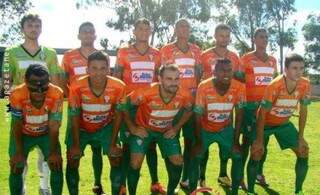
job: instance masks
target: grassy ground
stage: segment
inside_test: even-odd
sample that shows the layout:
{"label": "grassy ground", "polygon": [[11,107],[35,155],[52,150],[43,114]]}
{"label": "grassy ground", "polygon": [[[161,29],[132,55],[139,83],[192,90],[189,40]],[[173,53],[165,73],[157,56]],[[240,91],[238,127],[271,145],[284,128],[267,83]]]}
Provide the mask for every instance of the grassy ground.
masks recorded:
{"label": "grassy ground", "polygon": [[[282,195],[293,194],[294,190],[294,180],[295,176],[294,171],[295,161],[295,157],[290,150],[281,151],[274,138],[271,138],[269,146],[269,150],[267,162],[265,164],[265,174],[270,185],[270,189],[264,189],[259,186],[255,187],[258,194],[280,194]],[[306,195],[320,195],[319,179],[320,175],[319,169],[320,152],[317,148],[320,144],[319,137],[320,139],[319,122],[319,117],[320,103],[313,103],[310,107],[309,112],[309,116],[305,132],[305,137],[309,143],[310,149],[309,172],[304,187],[304,191]],[[6,101],[0,99],[0,158],[2,159],[0,162],[0,194],[9,194],[8,180],[9,170],[7,149],[9,137],[9,123],[10,119],[5,110]],[[86,148],[85,157],[81,160],[80,171],[81,180],[80,181],[80,194],[92,194],[91,191],[93,180],[93,176],[91,164],[91,153],[90,148]],[[210,149],[210,157],[207,170],[207,185],[213,188],[219,194],[225,194],[224,189],[220,187],[216,181],[219,166],[218,157],[217,146],[213,145]],[[27,194],[33,195],[38,193],[38,184],[39,179],[36,166],[37,155],[35,151],[30,153],[28,161],[29,165],[29,171],[27,177]],[[150,177],[145,162],[141,173],[137,194],[149,194]],[[104,157],[104,167],[102,179],[103,185],[106,191],[110,193],[110,184],[108,176],[109,170],[108,159]],[[158,168],[160,181],[166,185],[167,177],[166,171],[162,158],[158,159],[159,164]],[[60,139],[61,143],[63,143],[66,125],[64,120],[61,128]],[[66,184],[64,184],[64,194],[68,194]],[[65,147],[63,144],[63,154],[65,154]],[[298,118],[293,118],[295,124]],[[179,194],[184,194],[180,189]],[[246,194],[241,191],[240,194]],[[66,112],[63,116],[66,117]]]}

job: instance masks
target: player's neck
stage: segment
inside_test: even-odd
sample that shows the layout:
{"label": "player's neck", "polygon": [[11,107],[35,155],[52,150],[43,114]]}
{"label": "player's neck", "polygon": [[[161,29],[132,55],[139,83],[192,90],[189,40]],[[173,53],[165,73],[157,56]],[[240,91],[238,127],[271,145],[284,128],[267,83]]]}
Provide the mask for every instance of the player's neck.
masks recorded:
{"label": "player's neck", "polygon": [[136,50],[142,55],[144,55],[148,50],[150,46],[148,42],[146,41],[136,41],[133,45]]}
{"label": "player's neck", "polygon": [[290,79],[290,78],[285,75],[284,74],[284,78],[287,90],[290,95],[293,91],[295,91],[297,85],[297,81],[295,80]]}
{"label": "player's neck", "polygon": [[227,84],[222,83],[217,81],[217,79],[215,78],[213,79],[214,87],[215,87],[218,94],[222,96],[226,94],[228,91],[231,83]]}
{"label": "player's neck", "polygon": [[263,61],[266,61],[268,58],[268,54],[266,53],[266,49],[264,48],[256,48],[255,52],[254,50],[254,55],[258,58]]}
{"label": "player's neck", "polygon": [[166,103],[170,102],[171,100],[175,95],[175,93],[171,93],[167,92],[160,84],[159,91],[160,89],[160,95],[163,101]]}
{"label": "player's neck", "polygon": [[35,40],[25,39],[24,43],[21,45],[31,54],[32,54],[36,53],[39,49],[40,47],[37,40]]}
{"label": "player's neck", "polygon": [[93,45],[89,46],[85,46],[81,45],[81,47],[79,49],[81,54],[86,58],[88,58],[89,55],[95,51],[96,51],[96,50]]}
{"label": "player's neck", "polygon": [[104,91],[106,87],[107,81],[107,76],[103,81],[101,80],[93,79],[89,77],[89,85],[91,90],[95,96],[100,96]]}
{"label": "player's neck", "polygon": [[189,40],[185,39],[178,38],[176,42],[175,43],[175,44],[181,51],[186,52],[189,50],[189,46],[188,41]]}
{"label": "player's neck", "polygon": [[226,56],[229,51],[227,47],[215,46],[213,49],[216,54],[220,57],[226,57]]}
{"label": "player's neck", "polygon": [[36,108],[37,109],[39,109],[43,106],[45,98],[41,101],[36,101],[31,98],[30,99],[32,106]]}

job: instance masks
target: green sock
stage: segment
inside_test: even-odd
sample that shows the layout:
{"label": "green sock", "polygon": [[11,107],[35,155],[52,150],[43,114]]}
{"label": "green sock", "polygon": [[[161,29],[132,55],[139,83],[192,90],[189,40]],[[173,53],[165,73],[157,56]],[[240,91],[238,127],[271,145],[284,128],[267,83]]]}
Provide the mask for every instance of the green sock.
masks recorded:
{"label": "green sock", "polygon": [[246,138],[246,142],[245,140],[241,146],[242,158],[242,167],[241,171],[242,175],[244,175],[244,171],[246,163],[248,157],[250,144],[247,142],[249,142],[248,139],[250,138]]}
{"label": "green sock", "polygon": [[190,148],[191,150],[190,146],[185,146],[184,149],[183,154],[184,166],[183,164],[182,179],[180,180],[185,181],[188,179],[189,175],[189,171],[190,155]]}
{"label": "green sock", "polygon": [[9,181],[10,193],[13,195],[18,195],[22,194],[23,186],[22,172],[21,174],[16,174],[12,172],[11,171],[9,177]]}
{"label": "green sock", "polygon": [[63,174],[62,170],[57,171],[51,170],[50,171],[50,182],[52,193],[52,195],[60,195],[62,194],[63,186]]}
{"label": "green sock", "polygon": [[265,162],[267,157],[267,153],[268,151],[267,146],[269,141],[269,137],[267,137],[266,139],[265,137],[264,146],[264,152],[262,157],[258,165],[258,167],[257,174],[259,175],[263,175],[263,166]]}
{"label": "green sock", "polygon": [[117,166],[111,166],[110,173],[110,179],[111,183],[112,195],[118,195],[120,191],[120,188],[122,180],[122,169],[121,165]]}
{"label": "green sock", "polygon": [[128,170],[130,165],[130,153],[129,148],[124,146],[125,149],[123,151],[121,164],[122,168],[122,178],[121,185],[126,186],[126,182],[128,174]]}
{"label": "green sock", "polygon": [[232,195],[236,195],[238,194],[238,190],[242,177],[243,179],[242,170],[242,163],[241,154],[234,153],[233,155],[232,153],[232,163],[231,170],[232,188]]}
{"label": "green sock", "polygon": [[158,180],[157,167],[157,153],[155,148],[149,148],[147,152],[146,153],[146,159],[150,175],[152,183],[152,184],[157,183],[159,179]]}
{"label": "green sock", "polygon": [[92,155],[92,163],[94,175],[94,184],[97,185],[101,185],[101,178],[103,165],[102,152],[102,148],[100,147],[92,147],[91,145]]}
{"label": "green sock", "polygon": [[128,187],[129,195],[134,195],[136,194],[136,190],[138,182],[140,175],[140,168],[138,169],[133,169],[130,165],[129,167],[127,179],[128,181]]}
{"label": "green sock", "polygon": [[174,195],[175,188],[176,188],[180,180],[180,178],[182,170],[182,165],[175,165],[172,163],[170,161],[167,157],[165,160],[165,162],[168,174],[168,180],[167,191],[167,195]]}
{"label": "green sock", "polygon": [[200,161],[201,161],[203,157],[201,156],[202,157],[196,156],[198,157],[191,158],[190,161],[189,168],[190,166],[189,177],[189,187],[191,192],[195,190],[197,187],[197,185],[199,177],[199,173]]}
{"label": "green sock", "polygon": [[207,149],[206,151],[203,155],[200,161],[200,178],[201,180],[205,180],[205,176],[207,164],[209,156],[209,152]]}
{"label": "green sock", "polygon": [[298,157],[296,162],[295,169],[296,176],[295,187],[295,193],[297,193],[302,190],[302,186],[307,174],[308,168],[308,158],[302,158]]}
{"label": "green sock", "polygon": [[227,169],[228,157],[227,159],[223,159],[225,158],[222,153],[220,149],[219,152],[220,164],[220,168],[219,177],[223,177],[227,176]]}
{"label": "green sock", "polygon": [[253,193],[254,193],[254,187],[257,174],[257,172],[259,161],[257,161],[250,159],[247,166],[247,178],[248,192]]}
{"label": "green sock", "polygon": [[70,165],[69,166],[67,162],[66,175],[66,181],[69,192],[70,195],[78,195],[78,191],[79,177],[79,172],[78,168],[71,168]]}

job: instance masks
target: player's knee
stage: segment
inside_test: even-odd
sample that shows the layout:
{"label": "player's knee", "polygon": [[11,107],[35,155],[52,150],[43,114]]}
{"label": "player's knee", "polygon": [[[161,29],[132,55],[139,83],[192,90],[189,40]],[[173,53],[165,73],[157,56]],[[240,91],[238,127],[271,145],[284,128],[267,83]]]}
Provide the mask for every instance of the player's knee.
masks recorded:
{"label": "player's knee", "polygon": [[180,155],[175,155],[170,157],[169,158],[170,161],[173,165],[178,166],[182,166],[183,164],[183,157]]}
{"label": "player's knee", "polygon": [[121,165],[121,158],[117,157],[109,157],[109,161],[111,166],[117,167]]}
{"label": "player's knee", "polygon": [[133,157],[132,157],[130,162],[130,166],[134,169],[136,170],[141,168],[143,160],[143,158]]}

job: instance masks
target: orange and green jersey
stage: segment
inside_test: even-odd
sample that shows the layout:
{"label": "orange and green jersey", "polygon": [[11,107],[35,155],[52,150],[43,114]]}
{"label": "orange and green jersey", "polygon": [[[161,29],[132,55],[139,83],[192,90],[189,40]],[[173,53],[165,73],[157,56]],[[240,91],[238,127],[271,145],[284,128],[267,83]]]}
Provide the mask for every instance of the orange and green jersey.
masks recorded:
{"label": "orange and green jersey", "polygon": [[157,80],[156,76],[156,72],[160,65],[160,54],[158,50],[152,47],[149,47],[146,53],[142,54],[136,49],[134,45],[128,45],[130,46],[125,46],[119,49],[117,55],[116,68],[122,69],[122,75],[123,81],[126,85],[126,93],[128,94],[137,89],[146,87],[150,85],[150,83],[154,82]]}
{"label": "orange and green jersey", "polygon": [[41,108],[35,108],[32,104],[30,98],[30,94],[26,84],[19,85],[13,90],[10,96],[10,102],[12,118],[22,120],[23,125],[22,129],[22,133],[27,135],[34,136],[38,136],[43,135],[48,133],[49,128],[48,124],[49,120],[53,120],[62,121],[63,94],[62,90],[58,87],[50,83],[44,102]]}
{"label": "orange and green jersey", "polygon": [[87,74],[86,70],[87,66],[87,58],[82,54],[81,53],[79,48],[77,49],[73,49],[66,52],[64,54],[62,61],[62,66],[68,79],[68,83],[69,85],[74,81],[82,76],[86,75]]}
{"label": "orange and green jersey", "polygon": [[161,56],[161,64],[173,64],[173,63],[178,65],[180,72],[180,85],[181,87],[189,90],[194,93],[195,93],[197,86],[197,81],[196,76],[198,71],[200,71],[196,69],[200,68],[201,61],[200,60],[201,51],[199,47],[197,45],[193,44],[189,44],[189,50],[186,52],[181,51],[176,45],[175,43],[171,43],[167,45],[166,45],[160,50]]}
{"label": "orange and green jersey", "polygon": [[100,129],[109,124],[113,119],[114,113],[116,109],[120,111],[126,109],[125,84],[120,80],[110,76],[107,76],[107,81],[105,89],[100,96],[96,96],[91,90],[89,80],[89,76],[84,76],[76,82],[72,83],[70,88],[69,103],[69,116],[80,116],[80,128],[88,132],[95,132]]}
{"label": "orange and green jersey", "polygon": [[180,109],[184,109],[191,110],[192,108],[193,98],[190,93],[190,92],[182,88],[179,88],[174,97],[170,101],[166,103],[163,99],[160,94],[160,83],[153,83],[147,88],[143,90],[139,90],[135,91],[130,97],[132,104],[138,105],[138,109],[136,115],[136,124],[145,128],[158,132],[163,132],[168,129],[172,127],[174,119]]}
{"label": "orange and green jersey", "polygon": [[197,92],[195,105],[194,110],[195,114],[201,115],[201,123],[202,127],[208,131],[213,132],[217,132],[221,130],[227,126],[232,122],[232,116],[234,107],[239,108],[243,108],[245,104],[245,85],[238,81],[233,79],[227,92],[222,96],[218,93],[214,85],[214,78],[212,77],[208,79],[203,81],[199,85]]}
{"label": "orange and green jersey", "polygon": [[224,55],[226,56],[220,56],[220,55],[216,53],[214,48],[209,48],[201,54],[201,58],[203,73],[203,79],[207,79],[213,76],[214,76],[214,72],[216,60],[220,58],[225,58],[230,60],[232,64],[232,69],[236,77],[240,70],[240,60],[237,54],[231,51],[229,51]]}
{"label": "orange and green jersey", "polygon": [[277,63],[275,58],[271,56],[268,56],[268,58],[265,62],[261,60],[252,52],[241,57],[241,68],[239,68],[243,71],[246,85],[246,89],[247,101],[250,102],[260,102],[263,97],[266,86],[270,83],[277,73]]}
{"label": "orange and green jersey", "polygon": [[297,108],[299,102],[302,105],[306,105],[310,104],[310,81],[303,77],[298,80],[297,85],[294,91],[290,93],[288,92],[284,75],[280,75],[273,80],[266,88],[264,96],[261,102],[261,107],[262,107],[268,110],[265,121],[265,126],[278,126],[288,121],[289,119]]}

